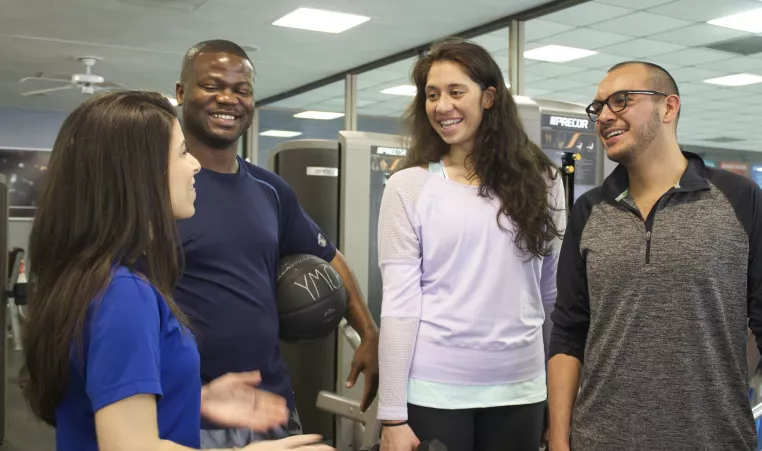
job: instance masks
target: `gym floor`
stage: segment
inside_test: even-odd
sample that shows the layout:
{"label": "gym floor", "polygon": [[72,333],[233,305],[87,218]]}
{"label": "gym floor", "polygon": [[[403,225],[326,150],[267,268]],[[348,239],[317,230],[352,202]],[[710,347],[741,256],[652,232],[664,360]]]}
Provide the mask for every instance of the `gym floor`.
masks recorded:
{"label": "gym floor", "polygon": [[35,418],[29,410],[17,384],[17,377],[23,357],[21,352],[13,350],[12,340],[8,339],[6,348],[7,356],[6,360],[7,368],[6,374],[7,388],[6,419],[6,440],[0,448],[1,451],[55,451],[54,430]]}

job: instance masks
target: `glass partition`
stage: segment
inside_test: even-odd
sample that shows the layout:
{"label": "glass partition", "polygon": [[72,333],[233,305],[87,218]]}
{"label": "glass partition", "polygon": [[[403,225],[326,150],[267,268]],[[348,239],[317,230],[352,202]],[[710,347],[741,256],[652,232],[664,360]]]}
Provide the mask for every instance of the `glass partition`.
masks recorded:
{"label": "glass partition", "polygon": [[750,31],[731,28],[732,24],[714,25],[714,20],[760,8],[751,2],[702,2],[700,7],[690,1],[649,0],[635,3],[613,0],[587,2],[525,23],[526,49],[525,55],[526,95],[535,97],[588,104],[596,93],[597,85],[613,64],[634,59],[656,63],[668,70],[677,82],[681,94],[682,106],[678,129],[678,140],[685,149],[700,154],[712,164],[739,172],[760,181],[762,177],[762,127],[758,126],[762,111],[762,39]]}

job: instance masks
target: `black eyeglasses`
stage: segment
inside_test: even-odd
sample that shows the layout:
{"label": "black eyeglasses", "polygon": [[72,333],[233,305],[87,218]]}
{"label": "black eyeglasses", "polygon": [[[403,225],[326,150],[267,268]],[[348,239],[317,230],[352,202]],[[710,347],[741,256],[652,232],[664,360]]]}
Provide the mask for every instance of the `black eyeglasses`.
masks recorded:
{"label": "black eyeglasses", "polygon": [[625,90],[621,91],[618,91],[612,94],[603,101],[594,101],[585,109],[591,121],[596,122],[604,107],[604,106],[608,105],[609,109],[614,113],[624,110],[627,106],[628,96],[634,94],[654,95],[669,96],[669,94],[660,91],[642,90]]}

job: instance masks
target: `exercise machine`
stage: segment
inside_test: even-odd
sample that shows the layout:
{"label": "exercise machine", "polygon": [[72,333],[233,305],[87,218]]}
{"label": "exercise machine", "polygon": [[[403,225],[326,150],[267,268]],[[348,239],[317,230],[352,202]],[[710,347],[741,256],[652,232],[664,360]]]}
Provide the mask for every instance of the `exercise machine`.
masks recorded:
{"label": "exercise machine", "polygon": [[571,209],[575,199],[574,187],[575,163],[581,159],[581,154],[574,152],[563,152],[561,159],[560,172],[563,182],[564,191],[566,194],[566,199],[565,203],[566,207],[567,215],[571,215]]}
{"label": "exercise machine", "polygon": [[[4,175],[0,174],[0,256],[4,256],[0,261],[0,286],[7,287],[9,274],[8,267],[8,256],[7,245],[9,213],[9,187],[7,179]],[[7,428],[7,360],[6,356],[7,342],[7,333],[3,333],[3,337],[2,346],[0,346],[0,448],[5,443]],[[6,325],[8,320],[7,316],[8,308],[0,309],[0,324]],[[3,305],[8,305],[9,292],[3,288],[0,292]]]}
{"label": "exercise machine", "polygon": [[12,337],[15,351],[20,351],[23,349],[22,342],[22,337],[21,324],[24,314],[23,310],[26,304],[26,279],[21,277],[22,273],[23,261],[25,253],[23,249],[17,247],[10,250],[8,258],[8,265],[9,271],[6,290],[8,313]]}
{"label": "exercise machine", "polygon": [[[316,404],[318,408],[330,413],[355,422],[355,444],[359,444],[359,451],[380,451],[381,422],[377,420],[377,405],[375,401],[366,412],[362,412],[358,401],[342,397],[332,392],[322,391],[318,396]],[[349,325],[346,320],[342,320],[339,328],[353,350],[357,349],[361,343],[360,337]],[[448,451],[444,445],[436,440],[421,443],[418,447],[418,451]]]}

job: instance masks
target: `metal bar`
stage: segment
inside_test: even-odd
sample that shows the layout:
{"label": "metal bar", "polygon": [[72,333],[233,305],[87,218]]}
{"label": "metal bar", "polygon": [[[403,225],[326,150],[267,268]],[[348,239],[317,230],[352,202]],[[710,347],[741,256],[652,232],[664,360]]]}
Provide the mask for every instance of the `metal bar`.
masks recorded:
{"label": "metal bar", "polygon": [[[337,82],[345,78],[346,74],[358,74],[382,67],[405,59],[418,56],[429,48],[432,43],[429,42],[344,71],[304,85],[280,93],[266,98],[257,102],[258,106],[265,106],[305,92]],[[449,36],[457,36],[468,39],[507,27],[515,20],[524,21],[532,19],[563,9],[583,3],[590,0],[558,0],[518,13],[503,17],[481,25],[452,34]]]}
{"label": "metal bar", "polygon": [[359,401],[354,400],[342,397],[332,392],[325,391],[321,391],[318,396],[317,401],[317,407],[320,409],[360,423],[364,425],[366,422],[365,414],[361,410]]}
{"label": "metal bar", "polygon": [[753,416],[755,420],[761,417],[762,415],[762,403],[760,403],[752,408],[752,410]]}
{"label": "metal bar", "polygon": [[345,123],[344,130],[351,131],[357,131],[357,74],[351,73],[347,73],[345,79]]}
{"label": "metal bar", "polygon": [[248,129],[244,136],[244,147],[243,151],[245,159],[255,166],[258,162],[258,146],[259,124],[259,110],[258,108],[254,110],[252,122],[251,126]]}
{"label": "metal bar", "polygon": [[13,295],[15,286],[19,278],[22,258],[24,258],[24,251],[20,250],[16,252],[12,252],[13,260],[9,260],[8,263],[12,268],[11,276],[7,282],[6,289],[9,296],[7,299],[8,314],[10,318],[10,322],[13,341],[15,351],[20,351],[23,349],[20,323],[19,318],[19,308]]}
{"label": "metal bar", "polygon": [[515,20],[510,23],[509,32],[509,75],[511,87],[511,92],[515,95],[519,95],[523,96],[525,87],[524,78],[524,59],[523,57],[525,46],[524,21]]}
{"label": "metal bar", "polygon": [[361,343],[361,339],[358,333],[351,327],[346,319],[342,319],[340,323],[339,328],[354,350],[358,349]]}
{"label": "metal bar", "polygon": [[[8,251],[7,244],[9,213],[9,192],[7,179],[4,175],[0,175],[0,237],[3,237],[0,241],[0,272],[0,284],[4,289],[7,285],[8,273]],[[7,357],[6,353],[7,347],[7,333],[2,333],[2,345],[0,351],[0,447],[4,444],[6,438],[7,424]],[[0,324],[7,325],[7,317],[8,309],[0,309]],[[0,299],[2,299],[2,305],[7,305],[8,301],[7,290],[3,289],[0,295]]]}

